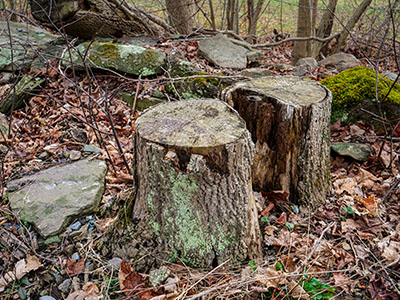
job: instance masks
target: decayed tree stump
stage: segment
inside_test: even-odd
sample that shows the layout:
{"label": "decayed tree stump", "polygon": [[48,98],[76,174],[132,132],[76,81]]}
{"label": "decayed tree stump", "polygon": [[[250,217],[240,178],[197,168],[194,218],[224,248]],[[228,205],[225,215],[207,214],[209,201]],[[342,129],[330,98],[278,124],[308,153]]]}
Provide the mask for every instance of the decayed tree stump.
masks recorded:
{"label": "decayed tree stump", "polygon": [[210,267],[230,259],[237,261],[257,258],[261,251],[261,239],[256,208],[251,183],[250,167],[254,152],[254,147],[244,122],[232,108],[222,101],[211,99],[193,99],[183,101],[166,103],[150,108],[136,120],[134,169],[137,182],[133,218],[138,224],[135,230],[145,232],[135,239],[142,238],[141,245],[151,245],[152,250],[161,259],[177,258],[193,267]]}
{"label": "decayed tree stump", "polygon": [[330,158],[329,154],[330,136],[329,126],[330,116],[331,94],[328,89],[314,81],[293,77],[270,76],[237,83],[223,91],[223,99],[235,108],[246,122],[248,128],[256,145],[256,152],[252,168],[253,189],[263,191],[282,190],[289,193],[291,201],[314,207],[324,202],[330,185]]}

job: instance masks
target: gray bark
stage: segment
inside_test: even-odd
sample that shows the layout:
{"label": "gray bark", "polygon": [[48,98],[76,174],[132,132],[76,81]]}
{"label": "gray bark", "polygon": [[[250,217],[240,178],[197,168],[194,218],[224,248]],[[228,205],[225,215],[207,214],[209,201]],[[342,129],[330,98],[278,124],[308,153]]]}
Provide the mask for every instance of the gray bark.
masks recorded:
{"label": "gray bark", "polygon": [[354,28],[356,24],[370,4],[371,4],[372,0],[364,0],[357,8],[356,10],[346,25],[341,32],[338,39],[336,44],[332,51],[332,55],[333,54],[340,52],[345,45],[346,40],[350,33]]}
{"label": "gray bark", "polygon": [[125,1],[117,0],[89,0],[85,1],[73,0],[30,0],[31,13],[34,18],[43,25],[53,28],[64,28],[65,32],[70,35],[83,38],[91,38],[95,36],[106,37],[115,37],[130,36],[140,34],[155,35],[159,34],[162,30],[169,31],[171,28],[158,18],[150,15],[144,11],[129,5]]}
{"label": "gray bark", "polygon": [[166,0],[166,6],[170,21],[172,25],[179,33],[184,34],[188,34],[192,32],[193,24],[192,16],[192,12],[190,7],[192,2],[191,0]]}
{"label": "gray bark", "polygon": [[325,201],[325,197],[330,185],[329,177],[330,171],[329,140],[330,134],[329,130],[331,95],[329,90],[315,82],[294,77],[266,77],[238,83],[223,91],[223,97],[230,105],[234,107],[245,120],[248,128],[256,145],[256,154],[253,161],[252,172],[253,186],[255,190],[269,191],[282,190],[290,194],[290,200],[305,205],[316,207]]}
{"label": "gray bark", "polygon": [[166,260],[173,258],[182,260],[185,264],[195,267],[211,267],[224,262],[228,259],[238,262],[259,257],[261,250],[261,239],[254,197],[251,186],[250,167],[254,152],[254,147],[244,122],[235,111],[224,102],[210,99],[193,99],[183,101],[161,104],[146,111],[136,122],[135,142],[136,146],[134,168],[137,179],[133,219],[139,222],[134,231],[142,233],[124,242],[119,241],[119,252],[125,257],[139,256],[138,245],[149,245],[150,250],[160,259]]}
{"label": "gray bark", "polygon": [[[298,16],[297,21],[297,37],[308,37],[312,36],[311,29],[311,4],[310,0],[299,0]],[[311,56],[311,41],[296,41],[293,48],[292,53],[292,59],[293,63],[296,63],[298,59],[307,57]]]}

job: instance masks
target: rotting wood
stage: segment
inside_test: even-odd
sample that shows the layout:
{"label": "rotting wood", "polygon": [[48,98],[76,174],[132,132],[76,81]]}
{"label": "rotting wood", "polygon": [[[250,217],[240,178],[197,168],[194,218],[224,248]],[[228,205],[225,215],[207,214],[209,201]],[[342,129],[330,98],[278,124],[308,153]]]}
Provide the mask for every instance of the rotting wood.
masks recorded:
{"label": "rotting wood", "polygon": [[330,134],[329,129],[331,97],[330,91],[316,82],[296,77],[270,76],[237,83],[223,91],[223,99],[237,110],[244,119],[256,145],[256,152],[252,168],[252,177],[255,190],[269,191],[274,190],[283,190],[289,193],[291,200],[298,203],[315,207],[324,202],[330,185],[330,158],[329,154]]}
{"label": "rotting wood", "polygon": [[180,260],[192,267],[214,267],[228,260],[236,262],[259,258],[261,253],[261,236],[258,223],[257,211],[251,185],[251,163],[254,153],[254,147],[244,122],[234,110],[224,102],[213,99],[192,99],[161,104],[151,108],[141,115],[136,122],[134,170],[137,179],[133,215],[133,220],[137,223],[130,237],[122,240],[118,239],[117,245],[110,244],[114,249],[114,254],[138,258],[151,251],[161,261],[155,262],[146,257],[146,264],[159,264],[163,261]]}

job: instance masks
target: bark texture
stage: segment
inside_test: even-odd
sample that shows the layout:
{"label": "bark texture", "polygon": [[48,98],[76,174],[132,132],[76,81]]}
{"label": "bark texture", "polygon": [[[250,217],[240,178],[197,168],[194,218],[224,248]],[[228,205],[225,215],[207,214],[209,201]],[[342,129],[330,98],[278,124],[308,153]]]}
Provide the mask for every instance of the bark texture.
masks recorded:
{"label": "bark texture", "polygon": [[168,260],[180,259],[187,265],[195,267],[212,267],[231,259],[237,262],[258,258],[261,252],[261,238],[254,196],[252,190],[250,167],[254,152],[254,147],[244,122],[234,110],[222,101],[210,99],[193,99],[158,105],[146,111],[136,122],[136,131],[135,138],[136,150],[134,168],[137,179],[135,202],[133,212],[133,220],[137,221],[136,231],[144,232],[140,237],[136,237],[136,246],[129,241],[119,249],[126,253],[135,249],[140,239],[140,245],[149,245],[159,259]]}
{"label": "bark texture", "polygon": [[[310,0],[299,0],[298,16],[297,21],[297,37],[308,37],[312,36],[311,21],[311,4]],[[293,63],[296,63],[298,59],[308,57],[311,55],[311,41],[295,41],[292,52],[292,57]]]}
{"label": "bark texture", "polygon": [[131,6],[124,1],[116,0],[88,0],[84,1],[74,0],[30,0],[31,13],[34,18],[42,24],[51,27],[64,28],[65,32],[70,35],[83,38],[91,38],[95,36],[104,37],[115,37],[130,36],[139,34],[156,35],[160,33],[162,27],[166,30],[171,29],[160,20],[135,7]]}
{"label": "bark texture", "polygon": [[318,83],[294,77],[275,77],[271,76],[238,83],[227,89],[223,92],[223,97],[231,106],[235,108],[244,119],[256,145],[256,153],[253,161],[252,172],[253,185],[256,190],[270,191],[275,190],[283,190],[289,193],[291,201],[315,207],[324,202],[330,183],[329,129],[331,96],[330,91]]}
{"label": "bark texture", "polygon": [[192,32],[193,24],[193,18],[191,9],[192,1],[190,0],[166,0],[166,6],[170,21],[172,25],[179,33],[184,34],[188,34]]}

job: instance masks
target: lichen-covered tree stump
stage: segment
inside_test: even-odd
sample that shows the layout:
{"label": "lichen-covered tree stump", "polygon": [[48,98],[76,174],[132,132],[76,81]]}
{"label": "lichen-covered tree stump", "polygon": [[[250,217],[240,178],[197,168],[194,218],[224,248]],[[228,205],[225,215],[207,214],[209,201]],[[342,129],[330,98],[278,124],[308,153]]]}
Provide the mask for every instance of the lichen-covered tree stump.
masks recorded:
{"label": "lichen-covered tree stump", "polygon": [[253,186],[255,190],[263,191],[282,190],[290,194],[290,200],[308,206],[315,207],[324,202],[330,185],[330,160],[329,151],[330,135],[329,126],[332,96],[329,90],[316,82],[295,77],[269,76],[238,83],[224,90],[223,95],[224,100],[237,110],[246,123],[256,147],[256,153],[253,161],[252,172]]}
{"label": "lichen-covered tree stump", "polygon": [[251,180],[251,163],[254,153],[254,147],[244,121],[240,117],[232,108],[222,101],[211,99],[191,99],[182,101],[161,104],[147,110],[136,121],[134,170],[137,183],[133,219],[138,221],[137,230],[145,227],[144,243],[152,245],[161,259],[176,258],[191,266],[198,267],[212,267],[229,259],[240,261],[257,258],[261,251],[261,238]]}

